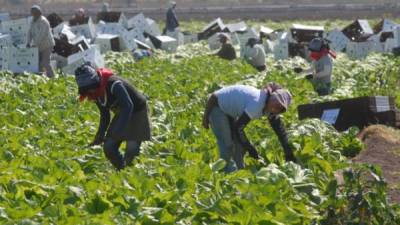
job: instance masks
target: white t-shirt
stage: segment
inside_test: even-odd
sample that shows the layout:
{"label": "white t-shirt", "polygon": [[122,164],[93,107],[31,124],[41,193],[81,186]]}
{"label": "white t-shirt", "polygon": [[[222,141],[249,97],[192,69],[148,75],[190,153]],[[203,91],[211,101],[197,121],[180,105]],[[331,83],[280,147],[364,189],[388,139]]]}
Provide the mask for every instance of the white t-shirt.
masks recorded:
{"label": "white t-shirt", "polygon": [[267,93],[263,90],[261,90],[251,86],[241,85],[235,85],[231,86],[225,87],[219,90],[214,93],[218,100],[218,104],[221,110],[228,115],[234,118],[239,118],[245,111],[251,119],[256,119],[261,117],[264,115],[263,111],[267,98]]}

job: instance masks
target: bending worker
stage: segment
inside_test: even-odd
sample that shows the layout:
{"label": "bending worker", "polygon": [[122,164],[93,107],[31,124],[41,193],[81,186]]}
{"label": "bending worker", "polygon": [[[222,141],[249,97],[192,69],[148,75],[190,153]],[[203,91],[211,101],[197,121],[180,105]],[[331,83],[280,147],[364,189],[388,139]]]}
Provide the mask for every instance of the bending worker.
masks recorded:
{"label": "bending worker", "polygon": [[266,54],[263,46],[259,44],[257,44],[257,39],[255,38],[249,38],[246,44],[246,45],[242,51],[243,57],[245,60],[260,72],[265,70],[266,68]]}
{"label": "bending worker", "polygon": [[[119,170],[127,166],[131,165],[134,158],[139,155],[141,143],[146,140],[150,140],[150,122],[148,114],[148,107],[146,97],[135,88],[127,82],[113,74],[111,70],[103,68],[96,70],[89,64],[84,64],[75,71],[75,77],[79,89],[80,99],[82,101],[86,98],[96,103],[100,111],[100,122],[98,130],[94,140],[90,145],[101,145],[104,141],[104,153],[113,166]],[[120,144],[125,141],[126,147],[125,155],[123,157],[119,150]],[[110,124],[110,111],[113,111],[115,115]]]}
{"label": "bending worker", "polygon": [[220,50],[215,54],[219,57],[223,59],[229,60],[233,60],[236,59],[236,52],[234,48],[230,42],[230,38],[227,34],[223,33],[220,33],[219,36],[219,40],[221,44],[221,46]]}
{"label": "bending worker", "polygon": [[217,139],[220,158],[224,159],[228,165],[224,168],[225,172],[230,172],[244,168],[244,150],[248,151],[251,157],[258,158],[258,154],[254,146],[249,142],[244,131],[245,127],[251,120],[260,118],[263,116],[268,116],[269,121],[273,129],[277,135],[284,150],[286,161],[296,161],[291,148],[289,145],[287,135],[283,123],[278,115],[287,110],[291,102],[291,96],[288,91],[275,84],[270,84],[261,90],[251,86],[240,85],[236,85],[225,87],[211,94],[207,102],[203,118],[203,127],[207,129],[211,126],[213,132]]}

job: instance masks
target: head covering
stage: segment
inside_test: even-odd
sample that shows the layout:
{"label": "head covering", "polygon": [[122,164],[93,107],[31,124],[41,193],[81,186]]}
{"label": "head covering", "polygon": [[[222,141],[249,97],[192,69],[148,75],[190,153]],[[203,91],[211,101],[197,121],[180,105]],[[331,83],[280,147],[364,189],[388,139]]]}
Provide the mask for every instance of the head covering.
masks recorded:
{"label": "head covering", "polygon": [[320,38],[315,38],[310,41],[308,49],[312,52],[310,54],[310,58],[315,61],[317,61],[321,59],[323,57],[327,55],[329,55],[335,59],[336,59],[336,53],[330,50],[329,46],[324,39]]}
{"label": "head covering", "polygon": [[285,89],[278,89],[271,93],[271,94],[269,98],[273,101],[277,101],[284,109],[284,111],[287,111],[288,108],[291,103],[292,99],[292,97],[289,91]]}
{"label": "head covering", "polygon": [[86,13],[84,12],[86,11],[82,8],[79,8],[77,11],[77,13],[82,14]]}
{"label": "head covering", "polygon": [[31,8],[31,10],[37,10],[42,13],[41,7],[38,5],[33,5]]}
{"label": "head covering", "polygon": [[[75,76],[78,86],[79,90],[80,98],[79,98],[81,102],[87,98],[90,100],[95,101],[96,99],[105,95],[108,82],[109,78],[113,76],[113,72],[109,69],[105,68],[100,68],[96,70],[89,64],[84,64],[75,71]],[[94,88],[94,92],[88,93],[87,90],[89,90]]]}
{"label": "head covering", "polygon": [[90,65],[88,64],[84,64],[75,70],[75,79],[78,86],[79,92],[81,94],[87,91],[87,90],[94,89],[98,87],[100,83],[100,78],[97,73],[95,69]]}
{"label": "head covering", "polygon": [[105,2],[104,2],[102,6],[102,12],[109,12],[109,3]]}
{"label": "head covering", "polygon": [[174,6],[176,6],[177,3],[174,1],[170,1],[169,4],[171,7]]}
{"label": "head covering", "polygon": [[247,44],[245,45],[253,47],[257,42],[258,40],[255,38],[252,37],[247,40]]}

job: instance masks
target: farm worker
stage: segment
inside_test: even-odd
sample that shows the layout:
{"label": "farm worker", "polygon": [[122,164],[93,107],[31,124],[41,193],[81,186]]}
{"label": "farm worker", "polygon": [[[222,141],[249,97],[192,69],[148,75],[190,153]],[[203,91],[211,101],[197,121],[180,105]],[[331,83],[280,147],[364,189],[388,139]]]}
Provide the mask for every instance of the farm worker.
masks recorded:
{"label": "farm worker", "polygon": [[265,61],[266,63],[266,54],[263,46],[259,44],[257,44],[257,39],[255,38],[249,38],[244,48],[242,53],[245,60],[260,72],[265,70],[266,68]]}
{"label": "farm worker", "polygon": [[[89,64],[85,64],[75,70],[75,76],[80,96],[80,102],[87,98],[88,99],[95,102],[100,111],[100,122],[98,130],[94,140],[90,145],[99,145],[104,143],[104,154],[116,169],[120,170],[127,166],[131,165],[134,158],[139,155],[141,143],[146,140],[150,140],[151,135],[147,101],[146,97],[126,81],[116,75],[110,70],[105,68],[95,69]],[[126,143],[126,150],[123,157],[118,148],[124,140]],[[110,111],[113,111],[114,116],[110,124]]]}
{"label": "farm worker", "polygon": [[219,40],[222,45],[220,49],[216,54],[218,56],[223,59],[229,60],[233,60],[236,59],[236,52],[234,48],[230,42],[230,38],[227,34],[223,33],[220,33],[219,36]]}
{"label": "farm worker", "polygon": [[179,45],[181,45],[183,41],[181,36],[183,35],[180,33],[179,24],[175,11],[176,6],[176,2],[175,1],[171,1],[169,4],[169,7],[166,14],[166,26],[164,32],[166,35],[176,39],[178,41]]}
{"label": "farm worker", "polygon": [[83,8],[79,8],[76,12],[73,19],[78,25],[83,24],[85,24],[85,10]]}
{"label": "farm worker", "polygon": [[[331,58],[336,58],[336,53],[330,50],[329,45],[325,39],[319,38],[314,38],[309,44],[310,56],[312,63],[312,68],[309,70],[307,70],[303,73],[313,73],[305,77],[311,80],[315,90],[319,96],[323,96],[331,94],[331,84],[333,65],[333,59]],[[295,71],[298,72],[302,72],[302,68],[296,68]]]}
{"label": "farm worker", "polygon": [[213,132],[217,139],[220,158],[224,159],[227,163],[225,168],[225,172],[230,172],[244,168],[244,151],[248,151],[251,157],[258,158],[258,154],[254,146],[249,142],[244,131],[245,127],[251,120],[260,118],[266,115],[273,129],[277,135],[284,150],[286,161],[296,161],[292,150],[288,142],[288,138],[283,123],[278,115],[288,110],[291,100],[291,95],[288,91],[273,83],[269,83],[266,87],[259,89],[251,86],[239,85],[228,86],[216,91],[209,96],[203,117],[203,127],[207,129],[211,126]]}
{"label": "farm worker", "polygon": [[110,12],[110,8],[109,3],[105,2],[104,2],[102,6],[102,8],[101,12]]}
{"label": "farm worker", "polygon": [[35,5],[31,7],[31,14],[33,18],[28,32],[27,45],[28,48],[32,46],[32,45],[38,48],[39,54],[39,71],[43,73],[44,71],[48,77],[54,77],[54,73],[53,69],[50,64],[50,57],[52,52],[55,45],[55,41],[52,34],[51,29],[49,22],[46,17],[42,16],[42,11],[39,5]]}

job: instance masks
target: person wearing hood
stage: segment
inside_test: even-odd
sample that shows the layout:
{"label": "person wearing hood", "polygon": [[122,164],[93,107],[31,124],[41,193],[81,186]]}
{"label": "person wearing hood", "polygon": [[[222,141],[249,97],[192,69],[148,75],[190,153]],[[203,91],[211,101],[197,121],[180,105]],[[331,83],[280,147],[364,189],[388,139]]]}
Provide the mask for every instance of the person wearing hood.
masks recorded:
{"label": "person wearing hood", "polygon": [[278,115],[288,110],[292,97],[289,91],[282,88],[278,84],[270,83],[266,87],[259,89],[251,86],[239,85],[228,86],[216,91],[209,96],[203,116],[203,128],[208,129],[210,125],[213,132],[217,139],[218,148],[220,157],[226,161],[225,172],[232,172],[238,169],[244,168],[244,154],[246,150],[250,156],[257,159],[259,157],[255,148],[247,138],[244,130],[247,124],[252,120],[267,116],[269,121],[281,144],[284,150],[286,161],[296,161],[294,154],[288,142],[288,138],[283,123]]}
{"label": "person wearing hood", "polygon": [[256,38],[249,38],[243,50],[242,49],[243,58],[250,64],[260,72],[265,70],[266,68],[266,54],[263,46],[256,43],[258,42]]}
{"label": "person wearing hood", "polygon": [[54,73],[53,69],[50,64],[50,60],[51,54],[55,45],[55,40],[54,40],[49,21],[42,15],[42,11],[39,5],[35,5],[31,7],[31,14],[33,18],[28,32],[27,39],[27,46],[28,48],[32,46],[37,47],[39,52],[39,72],[44,73],[49,77],[54,77]]}
{"label": "person wearing hood", "polygon": [[223,33],[220,33],[219,36],[219,40],[221,44],[221,46],[220,50],[215,54],[219,57],[223,59],[229,60],[233,60],[236,59],[236,52],[234,48],[230,42],[230,38],[227,34]]}
{"label": "person wearing hood", "polygon": [[180,31],[179,26],[180,26],[175,11],[176,6],[176,2],[172,1],[168,4],[170,5],[167,11],[166,16],[166,25],[163,33],[168,36],[169,36],[177,40],[179,45],[182,45],[183,43],[183,36]]}
{"label": "person wearing hood", "polygon": [[[118,171],[128,166],[131,165],[134,158],[139,155],[141,143],[151,139],[150,121],[148,114],[148,106],[146,97],[133,86],[123,79],[117,76],[110,70],[105,68],[95,69],[88,63],[79,67],[75,72],[75,78],[77,83],[81,101],[88,99],[96,104],[100,112],[100,121],[98,130],[91,145],[99,145],[104,143],[103,149],[106,157]],[[119,148],[122,142],[126,142],[126,150],[124,156],[120,153]],[[110,123],[111,110],[115,114]]]}
{"label": "person wearing hood", "polygon": [[336,57],[336,53],[330,50],[329,45],[325,39],[321,38],[315,38],[311,40],[308,48],[310,52],[310,57],[312,61],[312,68],[303,72],[301,68],[295,68],[295,72],[312,73],[308,75],[305,77],[310,80],[319,96],[323,96],[331,94],[331,88],[333,65],[333,61]]}

